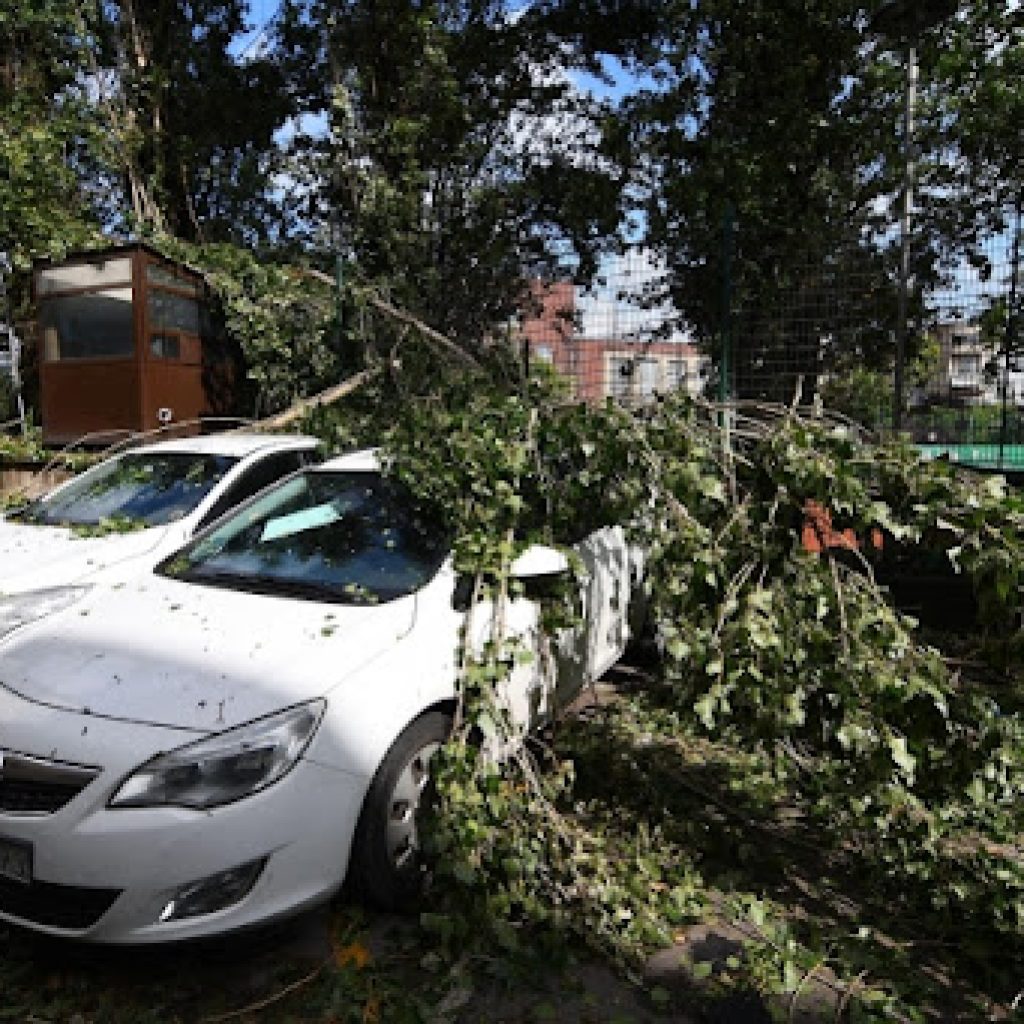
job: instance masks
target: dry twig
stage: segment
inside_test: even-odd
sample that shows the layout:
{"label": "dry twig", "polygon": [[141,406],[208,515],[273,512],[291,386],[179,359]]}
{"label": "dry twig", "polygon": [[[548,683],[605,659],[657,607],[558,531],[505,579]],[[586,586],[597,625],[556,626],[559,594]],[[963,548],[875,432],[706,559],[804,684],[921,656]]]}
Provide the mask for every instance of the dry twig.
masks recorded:
{"label": "dry twig", "polygon": [[264,1009],[285,998],[306,985],[314,981],[322,972],[325,964],[321,963],[307,975],[262,999],[235,1010],[224,1013],[203,1018],[204,1024],[214,1024],[242,1017]]}

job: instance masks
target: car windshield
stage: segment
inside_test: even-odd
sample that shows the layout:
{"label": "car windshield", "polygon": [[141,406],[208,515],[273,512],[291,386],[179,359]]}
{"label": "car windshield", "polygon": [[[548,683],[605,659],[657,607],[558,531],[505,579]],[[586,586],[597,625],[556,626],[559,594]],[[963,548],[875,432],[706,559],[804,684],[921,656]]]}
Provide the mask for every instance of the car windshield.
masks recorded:
{"label": "car windshield", "polygon": [[52,495],[34,502],[16,514],[16,518],[25,522],[50,525],[99,526],[105,523],[121,521],[130,526],[151,527],[170,523],[192,512],[236,462],[236,458],[222,455],[191,453],[148,453],[138,452],[123,455],[97,466]]}
{"label": "car windshield", "polygon": [[368,604],[392,600],[420,589],[436,572],[450,547],[444,531],[401,485],[374,472],[311,471],[292,478],[256,499],[163,564],[158,571],[182,580],[239,590],[330,602]]}

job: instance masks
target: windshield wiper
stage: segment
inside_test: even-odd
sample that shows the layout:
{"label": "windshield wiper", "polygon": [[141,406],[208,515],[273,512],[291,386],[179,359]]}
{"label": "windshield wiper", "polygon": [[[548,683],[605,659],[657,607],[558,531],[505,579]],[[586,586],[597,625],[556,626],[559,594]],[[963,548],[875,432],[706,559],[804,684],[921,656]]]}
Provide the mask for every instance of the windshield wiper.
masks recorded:
{"label": "windshield wiper", "polygon": [[211,585],[253,594],[293,597],[335,603],[368,604],[376,603],[380,600],[379,596],[362,588],[313,581],[289,579],[270,576],[202,569],[194,567],[177,574],[170,574],[172,578],[185,582]]}

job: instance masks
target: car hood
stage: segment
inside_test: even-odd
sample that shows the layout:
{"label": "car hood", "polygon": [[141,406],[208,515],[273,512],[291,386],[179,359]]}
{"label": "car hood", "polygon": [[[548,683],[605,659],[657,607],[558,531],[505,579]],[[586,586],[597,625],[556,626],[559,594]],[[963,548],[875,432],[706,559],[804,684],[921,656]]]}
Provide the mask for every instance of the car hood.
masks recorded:
{"label": "car hood", "polygon": [[416,598],[408,597],[376,606],[350,606],[243,593],[148,575],[124,586],[107,588],[58,613],[19,629],[0,644],[0,685],[29,700],[72,711],[126,721],[204,731],[220,731],[302,701],[320,696],[346,676],[390,649],[412,627]]}
{"label": "car hood", "polygon": [[168,533],[168,527],[158,527],[124,533],[114,533],[92,537],[79,535],[67,527],[37,525],[1,520],[0,525],[0,593],[12,593],[68,584],[125,560],[141,556],[157,547]]}

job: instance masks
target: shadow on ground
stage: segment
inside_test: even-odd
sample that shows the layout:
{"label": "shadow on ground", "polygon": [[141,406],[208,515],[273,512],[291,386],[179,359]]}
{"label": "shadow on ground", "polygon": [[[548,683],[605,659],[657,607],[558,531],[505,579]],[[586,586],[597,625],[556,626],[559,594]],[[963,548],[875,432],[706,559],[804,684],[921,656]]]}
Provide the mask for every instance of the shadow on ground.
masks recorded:
{"label": "shadow on ground", "polygon": [[0,926],[0,1020],[44,1024],[137,1024],[313,1021],[337,1024],[443,1024],[456,1021],[495,1024],[667,1024],[687,1024],[694,1019],[675,1009],[656,1007],[641,989],[586,952],[567,951],[565,965],[525,976],[484,970],[456,973],[433,951],[415,919],[372,913],[341,898],[327,906],[272,927],[220,939],[158,947],[109,948],[41,937],[19,929]]}
{"label": "shadow on ground", "polygon": [[[1019,965],[1024,962],[1024,943],[968,934],[955,915],[932,906],[935,881],[912,885],[841,843],[839,835],[808,819],[798,807],[760,798],[751,789],[732,785],[744,767],[734,751],[689,737],[683,744],[660,732],[624,729],[616,707],[622,697],[654,710],[670,708],[670,694],[641,671],[625,668],[608,674],[604,696],[583,709],[566,737],[577,767],[576,797],[611,809],[619,828],[628,831],[641,823],[658,828],[665,841],[686,851],[708,885],[720,893],[748,893],[782,907],[790,932],[813,947],[828,946],[829,962],[845,965],[844,977],[878,980],[904,994],[934,1021],[974,1022],[984,1019],[1001,1019],[1021,982]],[[693,987],[685,963],[704,959],[719,967],[731,955],[739,955],[752,930],[737,931],[726,910],[712,931],[692,930],[677,946],[654,956],[647,973],[664,985],[683,991]],[[844,986],[824,962],[804,981],[799,1000],[774,1003],[784,1018],[808,1023],[834,1021],[838,1010],[845,1005]],[[709,1019],[723,1022],[769,1020],[767,1007],[756,997],[732,997],[721,1005],[712,1002],[704,1012]],[[996,961],[992,949],[1002,950]]]}

